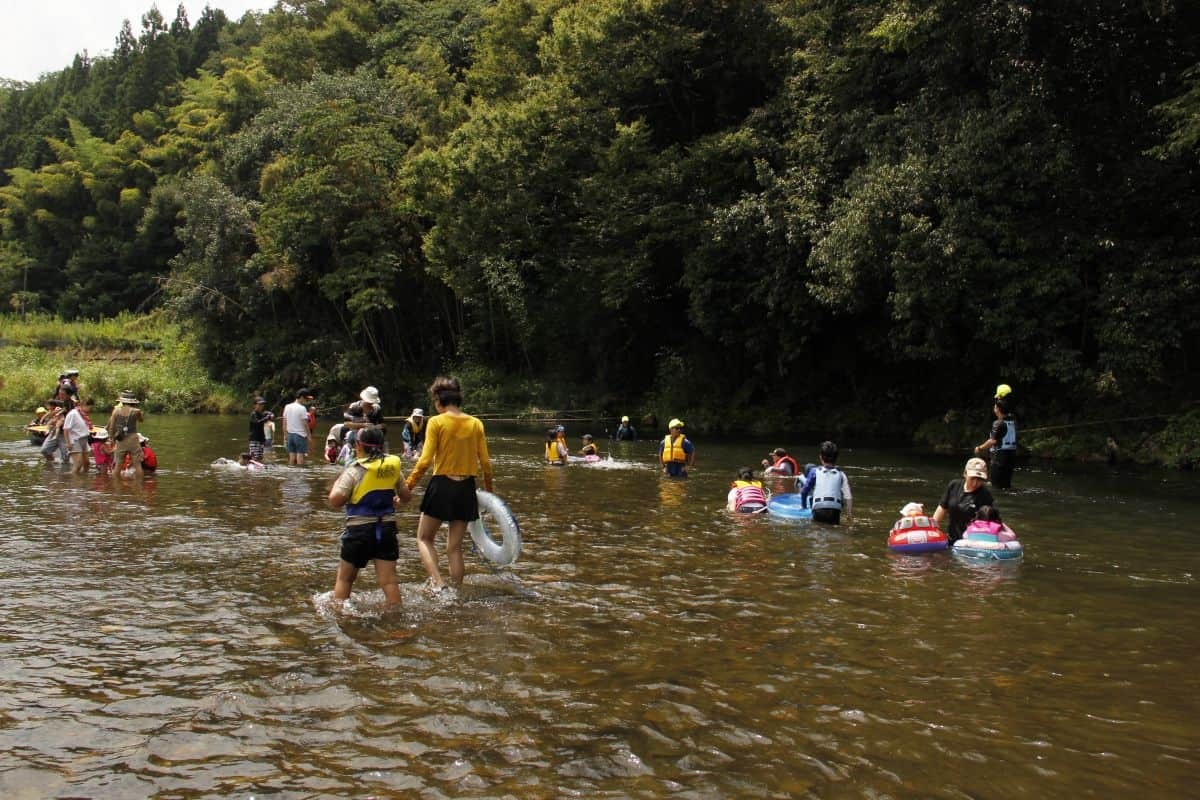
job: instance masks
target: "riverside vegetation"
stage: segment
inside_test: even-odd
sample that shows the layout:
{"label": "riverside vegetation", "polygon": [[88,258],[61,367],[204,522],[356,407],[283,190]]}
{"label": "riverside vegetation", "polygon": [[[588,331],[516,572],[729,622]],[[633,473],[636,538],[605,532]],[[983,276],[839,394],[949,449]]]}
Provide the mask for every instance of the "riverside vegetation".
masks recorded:
{"label": "riverside vegetation", "polygon": [[33,83],[0,85],[0,294],[13,308],[73,320],[148,308],[184,331],[200,370],[242,395],[310,384],[342,397],[371,382],[393,397],[418,397],[434,371],[457,369],[496,403],[680,414],[696,429],[902,440],[956,449],[981,441],[995,384],[1016,386],[1022,426],[1043,429],[1021,440],[1037,453],[1146,459],[1185,467],[1195,461],[1200,350],[1200,3],[1045,4],[1002,0],[719,0],[298,0],[235,20],[208,8],[193,25],[182,10],[170,21],[155,8],[117,33],[112,55],[79,58]]}

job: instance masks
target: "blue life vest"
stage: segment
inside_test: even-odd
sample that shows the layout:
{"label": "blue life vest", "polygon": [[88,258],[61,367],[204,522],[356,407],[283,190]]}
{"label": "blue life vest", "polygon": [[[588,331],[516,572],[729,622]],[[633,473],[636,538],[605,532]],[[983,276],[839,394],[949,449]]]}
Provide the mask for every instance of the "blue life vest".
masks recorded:
{"label": "blue life vest", "polygon": [[1015,451],[1017,448],[1017,424],[1015,419],[1006,417],[1002,420],[1006,427],[1006,431],[998,447],[999,450]]}
{"label": "blue life vest", "polygon": [[812,509],[842,509],[842,492],[844,476],[836,467],[821,466],[816,469],[816,476],[812,494]]}

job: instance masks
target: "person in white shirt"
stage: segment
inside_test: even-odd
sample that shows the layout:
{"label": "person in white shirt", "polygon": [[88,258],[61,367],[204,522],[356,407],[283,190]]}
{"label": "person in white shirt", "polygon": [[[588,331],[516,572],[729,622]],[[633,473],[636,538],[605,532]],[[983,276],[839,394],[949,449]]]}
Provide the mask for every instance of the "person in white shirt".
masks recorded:
{"label": "person in white shirt", "polygon": [[285,447],[288,454],[288,465],[303,465],[309,450],[309,443],[308,410],[302,401],[309,393],[307,389],[302,389],[297,392],[295,400],[284,407],[283,412],[283,422],[285,437]]}
{"label": "person in white shirt", "polygon": [[73,473],[80,474],[86,473],[90,466],[90,431],[91,427],[89,415],[93,402],[91,398],[86,398],[68,412],[63,425],[63,435],[66,441]]}

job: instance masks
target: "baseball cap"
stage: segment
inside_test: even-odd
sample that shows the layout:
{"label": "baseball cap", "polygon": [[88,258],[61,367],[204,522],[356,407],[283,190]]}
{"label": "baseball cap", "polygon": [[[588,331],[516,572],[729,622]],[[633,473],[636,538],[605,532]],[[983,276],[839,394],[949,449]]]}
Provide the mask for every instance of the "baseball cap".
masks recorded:
{"label": "baseball cap", "polygon": [[970,458],[966,464],[964,474],[968,477],[975,477],[984,480],[988,480],[987,463],[981,458]]}

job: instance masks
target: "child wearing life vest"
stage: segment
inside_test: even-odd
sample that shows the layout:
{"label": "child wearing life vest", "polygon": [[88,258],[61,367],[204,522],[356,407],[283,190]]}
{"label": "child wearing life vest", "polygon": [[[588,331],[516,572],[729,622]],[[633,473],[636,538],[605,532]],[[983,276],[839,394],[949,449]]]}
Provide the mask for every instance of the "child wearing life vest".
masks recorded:
{"label": "child wearing life vest", "polygon": [[599,451],[597,446],[594,441],[594,437],[590,434],[585,434],[582,438],[583,446],[580,451],[580,454],[584,456],[599,456]]}
{"label": "child wearing life vest", "polygon": [[983,505],[978,508],[975,518],[964,531],[963,538],[970,539],[986,539],[1001,542],[1016,541],[1016,534],[1009,528],[1003,524],[1000,513],[993,505]]}
{"label": "child wearing life vest", "polygon": [[740,467],[737,472],[727,497],[727,509],[739,513],[759,513],[767,509],[767,499],[762,481],[755,479],[753,471],[750,467]]}
{"label": "child wearing life vest", "polygon": [[836,525],[840,523],[843,510],[848,518],[851,514],[852,494],[847,476],[836,467],[839,451],[838,446],[833,441],[826,441],[821,444],[819,452],[820,465],[806,481],[801,490],[802,496],[812,496],[813,521]]}
{"label": "child wearing life vest", "polygon": [[342,472],[330,490],[328,501],[334,509],[346,509],[345,529],[341,537],[340,559],[333,594],[336,600],[347,600],[359,572],[370,561],[374,561],[377,580],[389,607],[401,605],[402,599],[396,576],[396,565],[399,555],[394,506],[410,501],[412,493],[406,484],[399,457],[383,452],[385,440],[383,430],[372,426],[360,430],[355,440],[355,462]]}
{"label": "child wearing life vest", "polygon": [[547,430],[547,437],[545,445],[544,456],[546,462],[551,465],[560,466],[566,465],[568,460],[568,450],[565,444],[562,425]]}

